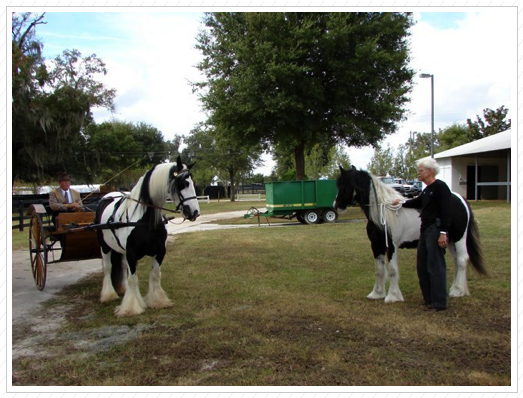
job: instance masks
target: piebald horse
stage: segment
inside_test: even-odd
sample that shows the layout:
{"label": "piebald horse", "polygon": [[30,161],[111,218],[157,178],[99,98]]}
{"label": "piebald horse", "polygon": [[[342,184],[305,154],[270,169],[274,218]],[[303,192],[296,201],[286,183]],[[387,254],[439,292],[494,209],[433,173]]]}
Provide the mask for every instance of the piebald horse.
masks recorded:
{"label": "piebald horse", "polygon": [[[176,205],[176,210],[181,209],[184,218],[194,222],[200,213],[199,206],[190,170],[191,166],[183,165],[179,156],[176,163],[165,163],[157,165],[143,175],[128,195],[118,192],[109,193],[99,202],[96,212],[95,223],[105,225],[109,228],[97,230],[102,252],[104,275],[100,301],[105,302],[117,299],[120,294],[124,294],[121,304],[114,309],[117,317],[141,314],[147,308],[165,308],[173,305],[161,286],[161,273],[160,268],[166,252],[167,231],[165,225],[167,221],[162,214],[162,208],[169,196]],[[140,293],[137,274],[137,262],[145,256],[152,257],[151,269],[149,279],[149,290],[144,299]]]}
{"label": "piebald horse", "polygon": [[[385,299],[386,303],[403,301],[403,297],[399,287],[399,270],[397,260],[398,248],[416,248],[420,232],[420,220],[418,210],[399,206],[393,208],[390,204],[395,198],[405,200],[399,193],[366,171],[357,170],[354,166],[348,170],[340,169],[341,173],[337,180],[338,191],[334,204],[334,208],[344,211],[348,206],[358,204],[364,212],[368,220],[367,227],[367,235],[370,240],[375,262],[376,281],[373,290],[366,298],[373,299]],[[448,248],[455,266],[455,273],[454,280],[449,293],[450,297],[458,297],[465,296],[470,294],[467,281],[467,266],[469,259],[476,270],[481,274],[487,274],[480,244],[477,226],[473,214],[467,201],[457,193],[452,192],[452,220],[448,235],[449,241]],[[391,279],[388,293],[385,286],[387,278]]]}

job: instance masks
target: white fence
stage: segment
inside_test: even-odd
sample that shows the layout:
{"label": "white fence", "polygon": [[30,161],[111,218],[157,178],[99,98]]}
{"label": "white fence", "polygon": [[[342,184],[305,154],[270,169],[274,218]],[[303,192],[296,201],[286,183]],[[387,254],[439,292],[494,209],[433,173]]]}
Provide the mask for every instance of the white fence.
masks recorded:
{"label": "white fence", "polygon": [[236,199],[238,201],[261,201],[265,199],[262,199],[261,194],[237,194]]}

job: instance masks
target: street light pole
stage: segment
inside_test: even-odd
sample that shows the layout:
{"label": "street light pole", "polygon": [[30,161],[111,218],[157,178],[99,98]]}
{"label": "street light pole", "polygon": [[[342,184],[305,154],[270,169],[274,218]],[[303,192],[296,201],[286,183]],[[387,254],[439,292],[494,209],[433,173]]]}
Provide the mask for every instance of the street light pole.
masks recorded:
{"label": "street light pole", "polygon": [[419,76],[422,78],[430,78],[431,80],[431,158],[434,158],[434,75],[432,74],[428,74],[424,73]]}

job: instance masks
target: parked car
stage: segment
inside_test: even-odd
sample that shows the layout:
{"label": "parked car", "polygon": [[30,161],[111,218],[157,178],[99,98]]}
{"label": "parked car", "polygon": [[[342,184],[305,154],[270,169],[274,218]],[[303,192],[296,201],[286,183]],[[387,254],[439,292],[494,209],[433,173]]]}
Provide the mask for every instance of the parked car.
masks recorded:
{"label": "parked car", "polygon": [[402,192],[403,196],[410,198],[417,196],[419,193],[415,187],[411,184],[408,184],[404,179],[400,178],[395,178],[394,181],[396,184],[400,184],[403,188]]}
{"label": "parked car", "polygon": [[403,186],[400,184],[396,183],[393,177],[385,176],[386,177],[381,176],[383,177],[378,177],[382,182],[386,184],[391,186],[394,189],[403,195]]}
{"label": "parked car", "polygon": [[423,189],[423,185],[421,181],[414,181],[412,185],[416,192],[414,196],[418,196],[421,192]]}

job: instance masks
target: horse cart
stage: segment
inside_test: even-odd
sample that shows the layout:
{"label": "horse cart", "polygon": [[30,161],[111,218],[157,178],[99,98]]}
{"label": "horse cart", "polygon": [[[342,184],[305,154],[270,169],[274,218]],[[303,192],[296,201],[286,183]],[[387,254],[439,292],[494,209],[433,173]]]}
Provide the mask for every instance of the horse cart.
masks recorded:
{"label": "horse cart", "polygon": [[262,213],[253,208],[243,217],[250,218],[257,216],[287,218],[291,219],[295,217],[303,224],[315,224],[323,222],[329,223],[333,223],[337,221],[338,215],[337,211],[332,207],[337,193],[336,180],[308,180],[306,181],[295,181],[273,182],[265,184],[266,188],[266,207],[267,211]]}
{"label": "horse cart", "polygon": [[32,274],[38,290],[43,290],[46,283],[48,265],[60,262],[84,260],[88,259],[101,258],[101,252],[96,230],[87,227],[93,224],[95,212],[83,212],[59,213],[54,221],[52,215],[48,212],[43,204],[34,204],[30,206],[27,214],[31,216],[29,232],[29,250]]}

